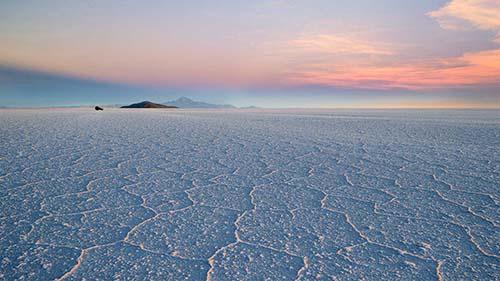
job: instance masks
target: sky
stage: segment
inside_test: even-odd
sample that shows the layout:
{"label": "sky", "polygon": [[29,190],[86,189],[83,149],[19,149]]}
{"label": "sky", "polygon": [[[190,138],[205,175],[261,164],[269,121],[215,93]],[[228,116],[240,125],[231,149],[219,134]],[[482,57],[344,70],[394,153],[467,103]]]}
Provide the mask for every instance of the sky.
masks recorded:
{"label": "sky", "polygon": [[230,103],[238,106],[285,107],[396,107],[435,107],[500,108],[500,0],[335,0],[254,0],[186,0],[182,1],[156,0],[85,0],[1,0],[0,5],[0,106],[38,106],[118,104],[149,100],[163,102],[182,96],[215,103]]}

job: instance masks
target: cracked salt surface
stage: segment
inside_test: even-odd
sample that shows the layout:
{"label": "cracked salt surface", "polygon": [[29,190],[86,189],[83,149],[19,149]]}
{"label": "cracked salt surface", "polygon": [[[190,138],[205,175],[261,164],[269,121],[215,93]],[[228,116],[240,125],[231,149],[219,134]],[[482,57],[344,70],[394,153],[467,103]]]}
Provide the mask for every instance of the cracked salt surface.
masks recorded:
{"label": "cracked salt surface", "polygon": [[137,111],[109,110],[100,113],[79,109],[62,110],[0,110],[0,280],[384,280],[500,280],[500,116],[498,111],[379,111],[275,110],[236,111],[213,110]]}

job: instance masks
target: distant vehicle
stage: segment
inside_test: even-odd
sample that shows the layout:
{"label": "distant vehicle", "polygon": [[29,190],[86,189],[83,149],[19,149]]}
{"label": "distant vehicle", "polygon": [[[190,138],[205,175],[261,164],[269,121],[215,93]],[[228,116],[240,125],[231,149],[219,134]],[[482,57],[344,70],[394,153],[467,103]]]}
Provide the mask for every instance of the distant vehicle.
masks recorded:
{"label": "distant vehicle", "polygon": [[100,106],[95,106],[95,110],[98,111],[103,111],[103,108],[99,107]]}

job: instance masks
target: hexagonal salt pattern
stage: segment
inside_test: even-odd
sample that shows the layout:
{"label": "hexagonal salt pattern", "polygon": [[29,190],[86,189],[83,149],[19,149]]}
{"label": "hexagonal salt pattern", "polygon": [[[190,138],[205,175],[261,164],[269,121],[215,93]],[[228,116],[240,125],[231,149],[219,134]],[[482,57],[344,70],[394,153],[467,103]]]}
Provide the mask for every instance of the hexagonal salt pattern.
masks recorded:
{"label": "hexagonal salt pattern", "polygon": [[233,111],[215,110],[108,110],[97,113],[83,109],[62,110],[0,110],[0,280],[390,280],[498,280],[500,275],[500,149],[500,114],[495,111],[384,111],[272,110]]}

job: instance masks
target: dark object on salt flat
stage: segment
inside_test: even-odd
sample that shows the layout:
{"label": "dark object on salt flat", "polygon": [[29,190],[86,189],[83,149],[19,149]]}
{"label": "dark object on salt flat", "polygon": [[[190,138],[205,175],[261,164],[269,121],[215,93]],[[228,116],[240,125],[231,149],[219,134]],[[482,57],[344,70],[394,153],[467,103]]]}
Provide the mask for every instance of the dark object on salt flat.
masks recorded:
{"label": "dark object on salt flat", "polygon": [[103,108],[99,107],[100,106],[95,106],[95,110],[98,111],[103,111]]}

